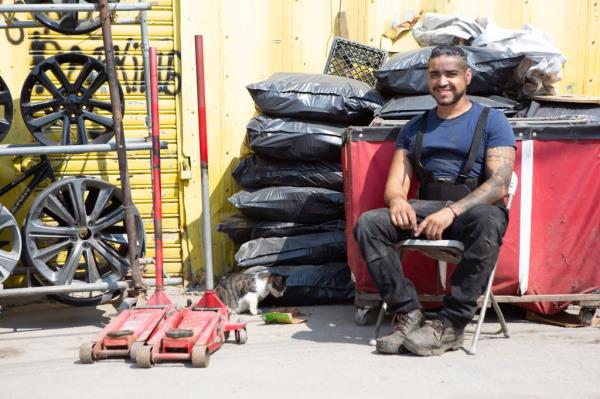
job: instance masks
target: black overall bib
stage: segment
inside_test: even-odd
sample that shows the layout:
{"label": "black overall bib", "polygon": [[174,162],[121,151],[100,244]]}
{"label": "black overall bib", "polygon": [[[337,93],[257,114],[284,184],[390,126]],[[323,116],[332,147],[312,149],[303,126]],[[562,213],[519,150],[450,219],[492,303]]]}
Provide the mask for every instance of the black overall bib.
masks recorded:
{"label": "black overall bib", "polygon": [[467,178],[470,172],[478,155],[484,130],[486,125],[489,112],[489,107],[484,107],[479,118],[469,151],[468,157],[455,180],[440,179],[433,176],[432,172],[424,168],[421,162],[422,148],[424,132],[430,110],[422,116],[416,137],[415,162],[416,175],[420,184],[418,198],[422,200],[451,201],[458,201],[477,188],[485,179],[485,170],[483,170],[479,178]]}

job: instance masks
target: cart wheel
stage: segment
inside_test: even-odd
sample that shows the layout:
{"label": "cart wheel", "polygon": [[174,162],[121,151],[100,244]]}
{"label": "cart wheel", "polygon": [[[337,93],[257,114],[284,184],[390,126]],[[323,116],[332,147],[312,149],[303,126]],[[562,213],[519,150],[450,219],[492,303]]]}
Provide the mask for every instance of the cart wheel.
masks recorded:
{"label": "cart wheel", "polygon": [[355,313],[354,318],[355,324],[359,325],[360,326],[366,326],[369,322],[369,315],[372,309],[370,308],[358,308]]}
{"label": "cart wheel", "polygon": [[79,351],[79,358],[81,363],[84,364],[90,364],[94,362],[93,351],[93,344],[89,342],[88,342],[81,344]]}
{"label": "cart wheel", "polygon": [[143,346],[138,350],[137,350],[135,355],[136,361],[137,366],[141,368],[150,368],[153,366],[152,357],[152,346]]}
{"label": "cart wheel", "polygon": [[243,329],[237,330],[235,331],[235,335],[236,343],[240,345],[242,345],[246,343],[247,341],[247,332],[245,328]]}
{"label": "cart wheel", "polygon": [[192,366],[196,368],[204,368],[208,367],[210,359],[210,353],[207,347],[203,345],[197,345],[193,347],[191,357]]}
{"label": "cart wheel", "polygon": [[144,342],[136,341],[134,342],[133,342],[130,348],[129,356],[132,361],[136,363],[136,358],[138,353],[144,346]]}
{"label": "cart wheel", "polygon": [[597,309],[596,307],[587,307],[585,306],[580,308],[579,317],[580,320],[583,325],[587,326],[591,326],[594,317],[596,313]]}

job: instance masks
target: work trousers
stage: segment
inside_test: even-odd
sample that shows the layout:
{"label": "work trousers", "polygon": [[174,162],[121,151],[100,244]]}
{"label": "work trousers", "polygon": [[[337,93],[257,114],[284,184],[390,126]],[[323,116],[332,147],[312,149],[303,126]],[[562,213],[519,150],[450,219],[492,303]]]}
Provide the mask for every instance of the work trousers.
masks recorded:
{"label": "work trousers", "polygon": [[[443,233],[443,239],[460,240],[464,245],[464,251],[461,259],[451,277],[451,285],[450,294],[444,297],[444,306],[439,316],[451,322],[455,328],[463,328],[473,317],[477,309],[476,299],[484,292],[487,282],[497,260],[500,245],[508,223],[508,213],[505,207],[483,204],[474,207],[459,215]],[[404,276],[397,247],[400,241],[414,237],[412,230],[403,230],[393,225],[387,207],[364,212],[360,217],[354,229],[354,235],[364,258],[371,276],[381,296],[388,306],[388,311],[392,313],[409,312],[420,307],[416,290],[412,282]],[[418,222],[422,221],[426,216],[439,210],[449,203],[444,201],[411,200],[411,204],[415,210]],[[419,238],[426,238],[422,234]]]}

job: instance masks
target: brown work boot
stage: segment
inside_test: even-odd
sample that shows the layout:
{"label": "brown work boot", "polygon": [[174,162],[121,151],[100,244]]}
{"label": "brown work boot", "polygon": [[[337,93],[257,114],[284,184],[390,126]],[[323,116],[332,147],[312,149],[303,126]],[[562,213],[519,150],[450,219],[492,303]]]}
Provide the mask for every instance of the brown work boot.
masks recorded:
{"label": "brown work boot", "polygon": [[423,325],[424,319],[423,315],[420,309],[416,309],[407,313],[396,313],[392,320],[392,327],[393,331],[392,334],[376,339],[376,350],[381,353],[393,354],[397,354],[399,353],[405,338],[409,333],[417,329]]}
{"label": "brown work boot", "polygon": [[464,330],[455,329],[450,323],[440,320],[435,320],[430,324],[428,324],[423,327],[408,334],[403,344],[405,348],[414,354],[422,356],[440,355],[449,350],[456,350],[462,347],[464,339]]}

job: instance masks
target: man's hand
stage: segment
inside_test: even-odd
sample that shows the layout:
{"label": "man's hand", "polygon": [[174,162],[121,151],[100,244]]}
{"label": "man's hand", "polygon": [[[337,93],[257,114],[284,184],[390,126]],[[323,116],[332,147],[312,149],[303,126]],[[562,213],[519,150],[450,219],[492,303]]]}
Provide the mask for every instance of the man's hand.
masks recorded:
{"label": "man's hand", "polygon": [[453,223],[455,215],[451,209],[446,207],[428,216],[419,224],[415,230],[415,237],[417,237],[423,232],[427,239],[434,240],[441,240],[443,231]]}
{"label": "man's hand", "polygon": [[415,230],[417,227],[417,223],[416,214],[414,209],[406,199],[402,198],[396,198],[389,201],[389,211],[392,224],[404,230]]}

